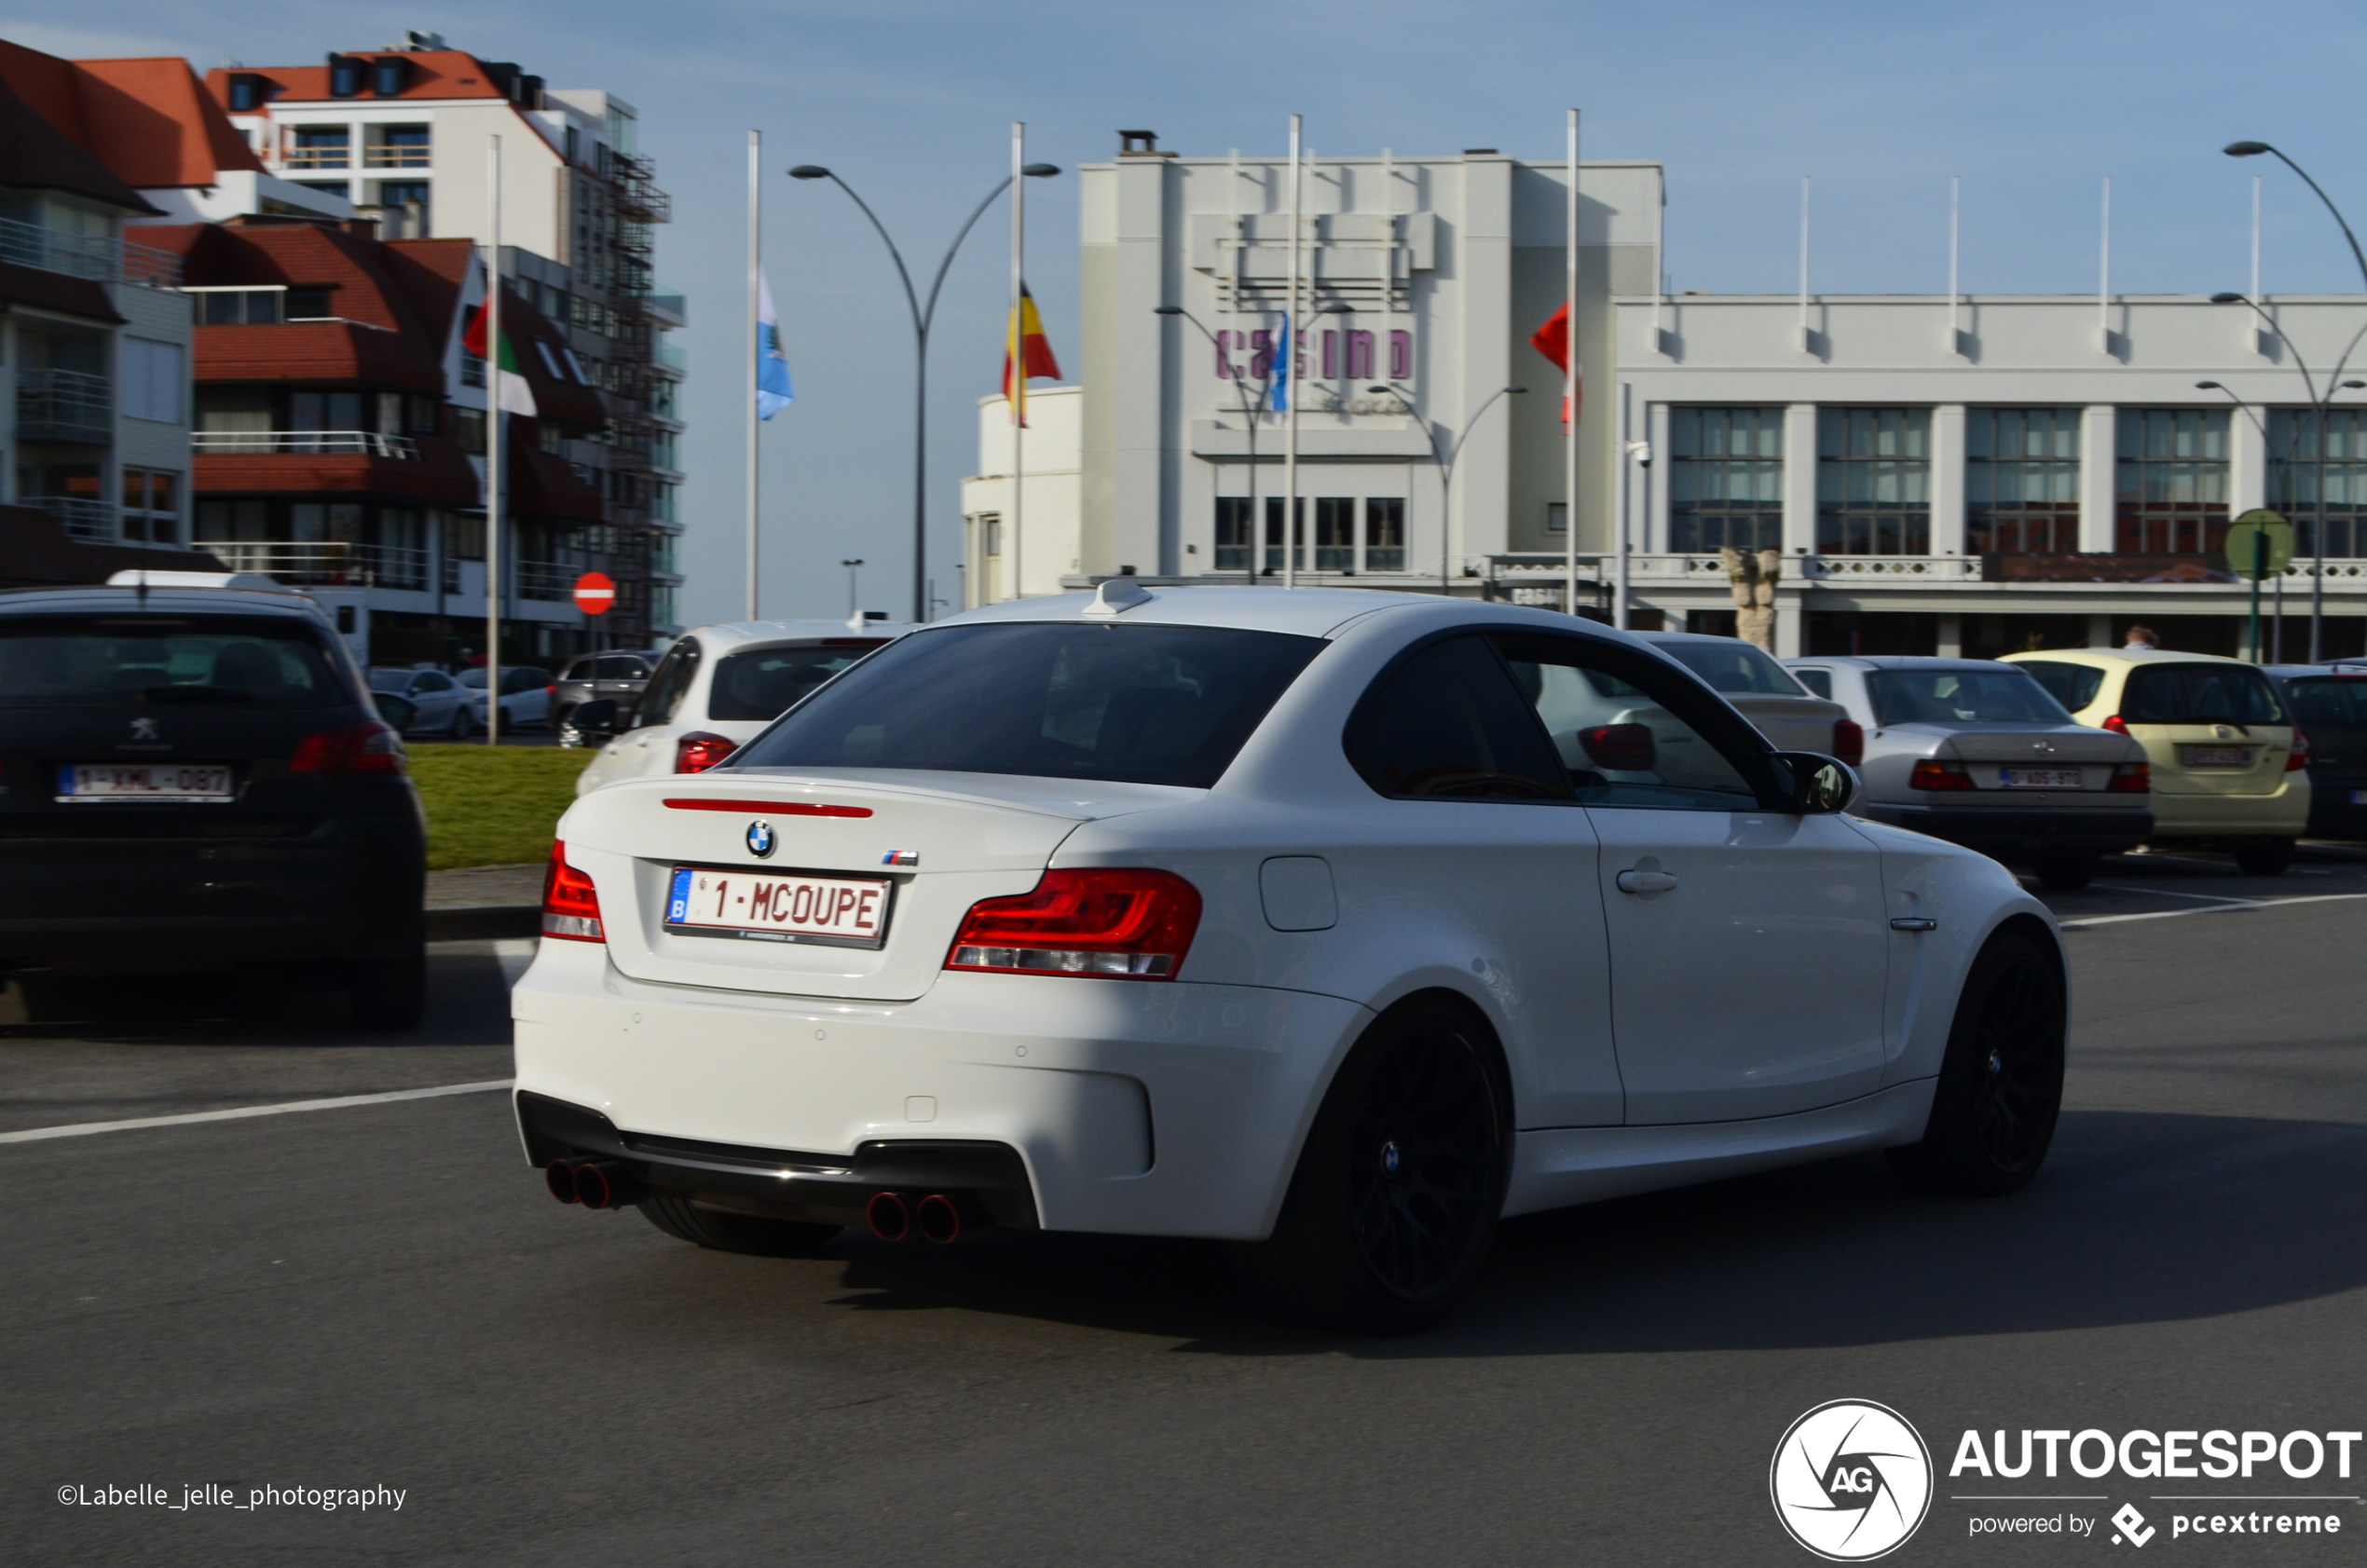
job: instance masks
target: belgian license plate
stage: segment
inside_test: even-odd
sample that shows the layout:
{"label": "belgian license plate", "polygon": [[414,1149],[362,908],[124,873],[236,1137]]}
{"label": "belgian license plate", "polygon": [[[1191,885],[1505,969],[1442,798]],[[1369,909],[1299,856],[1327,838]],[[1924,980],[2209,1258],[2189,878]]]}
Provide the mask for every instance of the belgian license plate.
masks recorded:
{"label": "belgian license plate", "polygon": [[2248,748],[2238,746],[2222,747],[2206,747],[2189,746],[2182,749],[2182,762],[2185,767],[2207,768],[2248,768],[2251,761],[2251,754]]}
{"label": "belgian license plate", "polygon": [[790,871],[766,872],[676,867],[671,877],[663,927],[674,934],[872,948],[883,946],[895,883],[885,879],[850,879]]}
{"label": "belgian license plate", "polygon": [[2084,777],[2082,770],[2075,768],[2033,769],[2020,768],[2008,768],[2001,770],[2004,787],[2026,787],[2065,789],[2078,789],[2083,786]]}
{"label": "belgian license plate", "polygon": [[131,801],[190,802],[228,802],[234,798],[232,770],[227,765],[167,764],[70,764],[59,768],[55,799],[61,803]]}

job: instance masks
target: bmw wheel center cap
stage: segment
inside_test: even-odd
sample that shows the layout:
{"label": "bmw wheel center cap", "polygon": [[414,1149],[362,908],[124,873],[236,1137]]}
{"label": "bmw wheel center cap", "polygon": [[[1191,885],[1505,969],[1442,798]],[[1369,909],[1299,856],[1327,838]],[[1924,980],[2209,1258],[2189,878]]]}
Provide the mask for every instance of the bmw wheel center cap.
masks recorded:
{"label": "bmw wheel center cap", "polygon": [[774,831],[770,823],[760,819],[750,822],[746,831],[745,839],[748,851],[755,856],[760,858],[770,857],[777,845]]}

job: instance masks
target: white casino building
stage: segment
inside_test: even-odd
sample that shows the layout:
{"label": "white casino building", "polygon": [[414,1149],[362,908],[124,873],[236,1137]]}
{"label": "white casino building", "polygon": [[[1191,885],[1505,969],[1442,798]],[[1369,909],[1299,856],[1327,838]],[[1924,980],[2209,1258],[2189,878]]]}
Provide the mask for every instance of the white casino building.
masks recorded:
{"label": "white casino building", "polygon": [[[2115,643],[2140,620],[2178,648],[2238,653],[2249,592],[2216,552],[2227,521],[2251,507],[2277,506],[2301,527],[2302,552],[2282,579],[2286,654],[2305,657],[2318,459],[2316,429],[2294,359],[2327,371],[2367,320],[2367,299],[2351,295],[2267,298],[2272,332],[2245,306],[2197,295],[1663,295],[1658,290],[1663,178],[1656,162],[1581,165],[1580,597],[1608,610],[1620,526],[1627,532],[1631,625],[1730,629],[1731,606],[1717,547],[1781,548],[1778,651],[1956,652]],[[1527,343],[1563,297],[1565,170],[1476,149],[1457,157],[1309,157],[1303,206],[1309,300],[1305,334],[1299,447],[1301,582],[1439,591],[1558,604],[1566,569],[1558,372]],[[1287,266],[1287,163],[1277,158],[1179,157],[1135,137],[1115,161],[1083,169],[1081,384],[1028,432],[1021,540],[1006,537],[1011,445],[999,398],[981,404],[980,475],[964,486],[969,602],[1009,596],[1014,545],[1027,594],[1056,593],[1120,572],[1179,582],[1253,572],[1279,580],[1283,487],[1279,419],[1248,413],[1282,302]],[[2326,654],[2358,654],[2367,637],[2367,391],[2337,394],[2327,455]],[[1447,490],[1436,453],[1461,444]]]}

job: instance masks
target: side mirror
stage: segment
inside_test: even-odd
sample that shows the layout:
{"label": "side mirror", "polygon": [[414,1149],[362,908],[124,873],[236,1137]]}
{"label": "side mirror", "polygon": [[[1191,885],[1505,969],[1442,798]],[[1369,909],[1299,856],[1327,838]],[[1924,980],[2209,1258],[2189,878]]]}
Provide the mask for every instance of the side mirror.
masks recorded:
{"label": "side mirror", "polygon": [[372,701],[380,717],[398,731],[408,731],[417,721],[418,707],[408,698],[390,692],[372,692]]}
{"label": "side mirror", "polygon": [[1849,766],[1831,757],[1808,752],[1783,752],[1774,755],[1779,788],[1787,791],[1784,809],[1795,814],[1833,814],[1845,811],[1857,799],[1860,790],[1857,775]]}
{"label": "side mirror", "polygon": [[577,704],[567,720],[581,733],[614,734],[618,724],[618,705],[613,699],[595,699]]}

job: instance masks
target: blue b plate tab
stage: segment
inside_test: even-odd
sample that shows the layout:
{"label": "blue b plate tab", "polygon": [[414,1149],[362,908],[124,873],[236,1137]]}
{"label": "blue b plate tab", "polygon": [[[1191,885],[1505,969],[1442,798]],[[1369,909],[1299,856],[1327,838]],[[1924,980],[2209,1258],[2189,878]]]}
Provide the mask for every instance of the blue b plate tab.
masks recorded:
{"label": "blue b plate tab", "polygon": [[672,873],[664,921],[669,924],[681,923],[687,917],[692,870],[688,867],[677,867]]}

